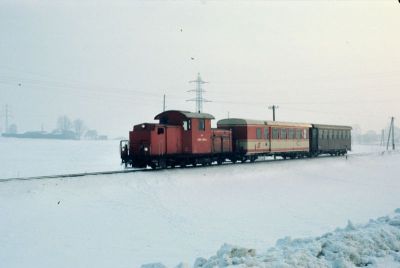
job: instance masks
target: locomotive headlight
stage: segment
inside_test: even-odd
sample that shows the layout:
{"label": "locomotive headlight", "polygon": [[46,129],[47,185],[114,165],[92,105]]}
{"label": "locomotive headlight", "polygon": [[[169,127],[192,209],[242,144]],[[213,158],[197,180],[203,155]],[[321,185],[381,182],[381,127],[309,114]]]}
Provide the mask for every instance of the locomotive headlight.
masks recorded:
{"label": "locomotive headlight", "polygon": [[146,127],[145,124],[143,124],[140,126],[144,129]]}
{"label": "locomotive headlight", "polygon": [[148,151],[148,147],[144,147],[144,151],[147,152]]}

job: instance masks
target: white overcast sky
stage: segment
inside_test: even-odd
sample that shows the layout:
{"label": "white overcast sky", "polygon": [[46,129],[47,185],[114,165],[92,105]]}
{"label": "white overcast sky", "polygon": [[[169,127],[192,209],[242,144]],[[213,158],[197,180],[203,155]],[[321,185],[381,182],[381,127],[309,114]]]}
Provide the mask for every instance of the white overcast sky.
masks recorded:
{"label": "white overcast sky", "polygon": [[387,124],[392,114],[400,119],[400,3],[394,0],[358,1],[181,1],[13,1],[1,0],[0,5],[0,103],[2,110],[7,103],[13,115],[11,121],[17,124],[20,131],[39,130],[43,123],[45,130],[52,130],[59,115],[67,115],[72,119],[80,117],[91,127],[111,137],[126,136],[134,124],[150,121],[162,110],[162,95],[167,94],[167,109],[194,110],[195,103],[185,101],[195,96],[188,92],[195,85],[187,83],[200,72],[204,80],[209,81],[204,87],[207,92],[205,97],[213,101],[204,105],[204,110],[220,119],[228,116],[259,119],[272,119],[268,105],[278,104],[277,120],[355,125],[359,124],[363,130],[373,129],[378,131]]}

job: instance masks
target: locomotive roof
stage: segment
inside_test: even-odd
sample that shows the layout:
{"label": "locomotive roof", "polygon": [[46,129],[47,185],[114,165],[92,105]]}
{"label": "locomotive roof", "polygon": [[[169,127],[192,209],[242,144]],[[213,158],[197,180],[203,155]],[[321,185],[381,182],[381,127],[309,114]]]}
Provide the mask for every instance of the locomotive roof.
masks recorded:
{"label": "locomotive roof", "polygon": [[281,126],[288,126],[301,127],[305,127],[309,128],[313,126],[312,125],[308,123],[298,123],[290,122],[270,121],[257,120],[249,119],[233,118],[230,118],[226,119],[222,119],[217,122],[218,125],[228,125],[232,126],[247,125],[260,125]]}
{"label": "locomotive roof", "polygon": [[187,111],[173,110],[167,110],[169,111],[165,111],[157,115],[156,115],[154,119],[159,119],[165,115],[167,115],[171,113],[179,113],[183,115],[184,117],[188,118],[192,118],[211,119],[215,119],[213,115],[206,113],[195,113]]}
{"label": "locomotive roof", "polygon": [[349,126],[333,125],[321,124],[313,124],[314,129],[315,128],[332,129],[338,129],[347,130],[351,130],[352,128],[353,127]]}

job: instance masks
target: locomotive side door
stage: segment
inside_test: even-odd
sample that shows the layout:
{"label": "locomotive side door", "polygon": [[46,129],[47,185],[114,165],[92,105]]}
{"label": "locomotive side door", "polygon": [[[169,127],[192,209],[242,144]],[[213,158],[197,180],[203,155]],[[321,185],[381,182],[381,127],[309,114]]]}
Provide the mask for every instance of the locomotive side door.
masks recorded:
{"label": "locomotive side door", "polygon": [[157,148],[156,146],[157,154],[160,155],[164,155],[166,152],[166,128],[161,126],[158,126],[157,129],[157,134],[156,138],[157,142]]}

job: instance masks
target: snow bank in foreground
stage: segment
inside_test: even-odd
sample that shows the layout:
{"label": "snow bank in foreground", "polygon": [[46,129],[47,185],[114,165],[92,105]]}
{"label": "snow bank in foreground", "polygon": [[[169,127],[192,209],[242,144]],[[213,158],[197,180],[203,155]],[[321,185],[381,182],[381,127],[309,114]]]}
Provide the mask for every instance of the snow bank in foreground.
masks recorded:
{"label": "snow bank in foreground", "polygon": [[[343,229],[338,228],[333,232],[327,233],[320,237],[304,239],[292,239],[288,237],[278,240],[275,247],[271,248],[262,254],[256,254],[255,249],[248,249],[225,244],[219,249],[216,255],[207,259],[198,257],[194,264],[194,268],[231,267],[313,267],[331,267],[335,268],[344,267],[375,267],[380,266],[378,261],[384,258],[390,258],[393,264],[400,268],[400,207],[394,216],[381,217],[376,220],[370,220],[369,224],[356,226],[349,221],[347,227]],[[142,268],[152,267],[157,268],[166,267],[160,263],[154,264],[143,265]],[[182,263],[175,267],[190,267]]]}

